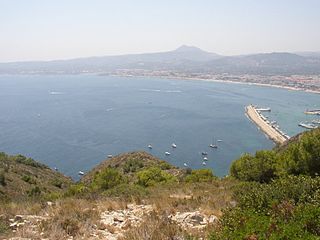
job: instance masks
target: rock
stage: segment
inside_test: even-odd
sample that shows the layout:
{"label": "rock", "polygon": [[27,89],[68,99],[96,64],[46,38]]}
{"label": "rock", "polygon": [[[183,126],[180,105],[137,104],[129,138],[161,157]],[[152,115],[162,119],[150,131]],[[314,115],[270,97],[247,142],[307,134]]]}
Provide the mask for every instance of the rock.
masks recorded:
{"label": "rock", "polygon": [[213,215],[209,216],[203,214],[198,211],[193,211],[195,212],[184,212],[182,213],[178,212],[169,216],[168,218],[173,221],[175,222],[186,231],[194,229],[198,230],[202,230],[203,229],[210,223],[214,223],[217,219],[217,217]]}
{"label": "rock", "polygon": [[16,215],[14,219],[15,222],[19,222],[23,220],[23,216],[21,215]]}

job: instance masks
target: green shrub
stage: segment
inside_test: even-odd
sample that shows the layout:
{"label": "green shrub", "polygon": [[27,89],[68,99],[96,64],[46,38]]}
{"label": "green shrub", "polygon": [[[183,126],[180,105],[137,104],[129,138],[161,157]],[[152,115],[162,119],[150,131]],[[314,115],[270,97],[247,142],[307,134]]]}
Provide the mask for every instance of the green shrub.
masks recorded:
{"label": "green shrub", "polygon": [[5,186],[6,184],[5,175],[3,171],[0,171],[0,185]]}
{"label": "green shrub", "polygon": [[0,234],[2,234],[8,231],[9,229],[9,227],[6,221],[3,217],[0,217]]}
{"label": "green shrub", "polygon": [[113,188],[106,191],[105,192],[104,194],[107,196],[112,197],[122,197],[124,198],[135,197],[139,198],[140,197],[146,196],[148,192],[147,191],[145,188],[139,185],[133,184],[129,184],[125,183],[116,186]]}
{"label": "green shrub", "polygon": [[163,170],[167,170],[172,169],[172,164],[171,166],[168,162],[164,161],[162,161],[159,163],[159,167]]}
{"label": "green shrub", "polygon": [[269,184],[262,184],[254,182],[247,183],[243,183],[234,188],[234,199],[238,202],[238,206],[248,209],[252,209],[258,212],[266,211],[270,209],[273,204],[278,204],[279,202],[291,200],[296,204],[302,204],[311,203],[320,205],[320,177],[314,178],[307,176],[289,176],[286,178],[278,179],[273,181]]}
{"label": "green shrub", "polygon": [[48,167],[43,164],[39,163],[34,160],[30,158],[28,158],[22,155],[18,155],[13,157],[13,160],[19,163],[20,163],[30,166],[38,168],[46,168]]}
{"label": "green shrub", "polygon": [[124,173],[136,172],[137,171],[142,168],[143,168],[144,165],[142,160],[138,159],[129,159],[129,160],[125,162],[123,169]]}
{"label": "green shrub", "polygon": [[253,156],[246,153],[237,160],[232,163],[230,170],[230,175],[240,180],[246,181],[269,182],[276,176],[276,165],[275,167],[276,157],[274,151],[259,151]]}
{"label": "green shrub", "polygon": [[150,168],[143,170],[137,173],[138,180],[137,183],[142,186],[146,187],[153,186],[157,184],[167,183],[177,181],[176,177],[173,176],[167,173],[163,170],[162,170],[158,167],[150,167]]}
{"label": "green shrub", "polygon": [[36,184],[35,178],[34,180],[31,176],[27,175],[25,175],[21,177],[22,180],[30,184]]}
{"label": "green shrub", "polygon": [[36,197],[40,196],[41,192],[41,189],[37,186],[36,186],[31,189],[32,190],[27,191],[28,196],[31,197]]}
{"label": "green shrub", "polygon": [[199,182],[210,182],[215,179],[215,178],[211,169],[200,169],[198,170],[192,170],[190,174],[185,177],[185,181],[188,182],[194,182],[192,183]]}
{"label": "green shrub", "polygon": [[67,190],[64,195],[64,196],[68,197],[80,195],[83,195],[89,192],[88,188],[82,183],[78,183],[78,184],[71,185]]}
{"label": "green shrub", "polygon": [[237,207],[225,210],[218,227],[210,234],[210,239],[279,239],[319,239],[320,235],[320,177],[313,178],[309,176],[289,176],[286,178],[282,178],[275,180],[268,184],[264,183],[250,182],[246,182],[239,185],[234,189],[234,198],[237,203]]}
{"label": "green shrub", "polygon": [[63,182],[60,180],[56,178],[53,180],[52,180],[51,184],[56,187],[61,189],[63,185]]}
{"label": "green shrub", "polygon": [[118,170],[111,168],[107,168],[97,173],[94,177],[93,183],[92,184],[92,188],[96,190],[107,190],[112,188],[122,183],[125,183],[126,181],[124,177],[122,175]]}

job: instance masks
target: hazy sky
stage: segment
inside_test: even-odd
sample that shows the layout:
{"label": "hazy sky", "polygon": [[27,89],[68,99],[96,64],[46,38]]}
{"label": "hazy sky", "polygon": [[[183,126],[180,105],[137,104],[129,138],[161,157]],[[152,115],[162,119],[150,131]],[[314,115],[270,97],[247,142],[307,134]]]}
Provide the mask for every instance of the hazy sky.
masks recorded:
{"label": "hazy sky", "polygon": [[230,55],[261,52],[284,51],[320,51],[320,0],[0,0],[0,62],[23,60],[39,60],[69,58],[84,56],[94,56],[163,51],[172,50],[184,44],[197,46],[205,50],[221,54]]}

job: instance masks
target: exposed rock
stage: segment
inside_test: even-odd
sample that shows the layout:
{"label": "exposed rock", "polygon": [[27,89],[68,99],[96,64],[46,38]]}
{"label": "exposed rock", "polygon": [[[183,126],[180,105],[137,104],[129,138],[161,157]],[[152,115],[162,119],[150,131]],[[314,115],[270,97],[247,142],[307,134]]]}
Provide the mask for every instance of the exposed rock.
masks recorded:
{"label": "exposed rock", "polygon": [[184,212],[182,213],[178,212],[175,214],[169,215],[169,219],[175,222],[179,225],[185,230],[187,231],[189,230],[196,229],[200,230],[205,228],[208,224],[210,224],[214,223],[217,219],[217,217],[213,215],[208,216],[204,214],[200,213],[200,211],[195,211],[193,212]]}
{"label": "exposed rock", "polygon": [[[153,207],[150,205],[141,205],[129,204],[126,209],[117,210],[111,211],[106,211],[101,213],[101,223],[98,227],[98,232],[100,236],[102,234],[105,239],[112,240],[116,240],[121,237],[126,230],[131,227],[138,227],[143,220],[143,216],[153,211]],[[95,232],[94,235],[98,235]]]}

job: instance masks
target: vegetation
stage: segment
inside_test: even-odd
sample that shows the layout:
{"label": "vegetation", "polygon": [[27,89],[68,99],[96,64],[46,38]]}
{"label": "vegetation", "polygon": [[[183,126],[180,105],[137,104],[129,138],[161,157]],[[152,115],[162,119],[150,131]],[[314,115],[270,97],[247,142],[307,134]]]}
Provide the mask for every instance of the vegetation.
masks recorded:
{"label": "vegetation", "polygon": [[237,207],[225,209],[222,217],[216,229],[210,234],[210,239],[304,239],[320,239],[320,178],[318,174],[320,170],[320,128],[298,136],[292,141],[281,147],[268,151],[259,151],[253,156],[246,154],[234,162],[231,167],[230,172],[232,176],[244,182],[235,187],[233,192],[234,198],[237,203]]}
{"label": "vegetation", "polygon": [[216,179],[216,176],[215,178],[211,169],[200,169],[198,170],[192,170],[191,173],[186,176],[185,179],[186,182],[193,182],[191,183],[200,182],[212,182],[212,180]]}
{"label": "vegetation", "polygon": [[[179,169],[144,152],[123,154],[103,162],[83,177],[80,182],[76,183],[43,165],[23,156],[9,156],[0,152],[0,197],[3,201],[0,207],[0,238],[11,233],[8,220],[14,218],[16,214],[37,214],[46,216],[39,226],[39,232],[45,232],[44,236],[54,239],[79,238],[90,238],[92,229],[106,229],[99,221],[102,211],[123,211],[132,202],[145,205],[152,205],[154,209],[138,227],[128,229],[122,239],[139,239],[143,238],[158,239],[195,239],[200,238],[213,240],[218,239],[274,240],[279,239],[320,239],[320,175],[320,128],[300,135],[284,145],[271,150],[258,151],[255,155],[245,154],[233,163],[230,169],[230,176],[222,179],[216,178],[211,169]],[[202,210],[202,213],[219,217],[219,221],[200,231],[187,231],[168,219],[171,214]],[[34,239],[40,238],[25,230],[14,233],[18,236]],[[50,205],[46,205],[46,201],[54,201]],[[114,230],[109,225],[111,233]]]}
{"label": "vegetation", "polygon": [[320,172],[320,129],[315,129],[317,130],[307,132],[302,135],[300,135],[294,140],[290,142],[284,147],[277,148],[269,151],[258,151],[254,156],[247,154],[244,155],[239,159],[233,162],[230,169],[230,174],[237,179],[244,181],[248,181],[269,182],[273,179],[290,175],[300,175],[300,174],[312,176],[317,176]]}

